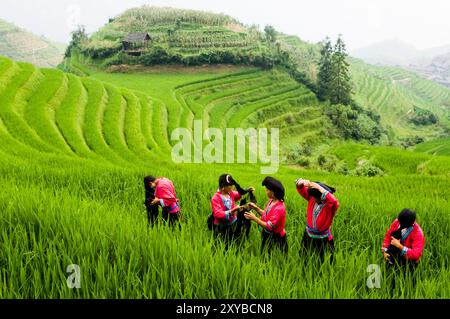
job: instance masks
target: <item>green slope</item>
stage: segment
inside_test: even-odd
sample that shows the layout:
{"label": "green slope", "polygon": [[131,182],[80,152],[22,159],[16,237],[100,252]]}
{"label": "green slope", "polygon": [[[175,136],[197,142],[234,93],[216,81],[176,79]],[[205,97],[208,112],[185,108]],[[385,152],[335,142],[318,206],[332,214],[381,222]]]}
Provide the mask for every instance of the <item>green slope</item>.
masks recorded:
{"label": "green slope", "polygon": [[437,155],[443,155],[450,156],[450,138],[445,138],[441,139],[438,139],[423,143],[420,144],[416,146],[414,150],[417,152],[419,152]]}

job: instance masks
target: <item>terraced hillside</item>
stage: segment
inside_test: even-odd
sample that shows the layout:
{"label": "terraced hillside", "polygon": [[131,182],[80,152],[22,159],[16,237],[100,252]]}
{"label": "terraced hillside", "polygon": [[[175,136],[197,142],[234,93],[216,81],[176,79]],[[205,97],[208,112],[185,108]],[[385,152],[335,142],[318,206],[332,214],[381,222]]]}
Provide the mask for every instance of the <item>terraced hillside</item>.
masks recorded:
{"label": "terraced hillside", "polygon": [[[204,131],[208,128],[230,128],[265,127],[280,128],[282,142],[286,145],[304,137],[319,135],[324,126],[320,108],[313,93],[297,83],[284,73],[276,70],[268,71],[249,69],[220,76],[204,75],[204,79],[187,84],[183,83],[161,92],[161,87],[145,81],[146,75],[142,75],[142,82],[138,81],[139,74],[134,78],[142,87],[131,85],[127,90],[97,81],[94,77],[108,76],[108,81],[123,86],[125,74],[95,74],[91,77],[80,78],[54,69],[37,69],[27,63],[17,63],[1,58],[4,90],[3,127],[17,140],[30,147],[56,155],[75,156],[90,160],[114,164],[131,162],[133,166],[137,163],[144,165],[148,161],[162,154],[169,155],[171,147],[170,134],[175,128],[182,127],[193,129],[194,120],[202,120]],[[11,94],[16,88],[23,88],[18,97]],[[148,86],[153,86],[151,92],[147,90]]]}
{"label": "terraced hillside", "polygon": [[[79,50],[73,50],[73,56],[65,61],[62,68],[80,75],[87,74],[86,67],[90,65],[98,66],[102,69],[127,65],[181,64],[186,65],[218,64],[251,65],[270,67],[275,59],[276,47],[288,52],[299,68],[314,83],[317,79],[317,64],[319,60],[319,45],[308,43],[295,36],[277,33],[275,43],[271,43],[263,32],[254,27],[248,27],[229,16],[199,11],[144,6],[140,8],[131,9],[109,21],[104,27],[80,43]],[[397,68],[371,66],[351,57],[351,71],[354,83],[354,98],[362,107],[373,111],[381,116],[381,123],[388,133],[389,139],[384,143],[399,145],[404,141],[411,141],[419,137],[426,140],[448,136],[450,127],[450,90],[431,81],[424,79],[412,72]],[[131,32],[147,32],[151,37],[149,48],[143,51],[141,57],[130,56],[122,49],[122,41]],[[429,111],[438,119],[437,123],[418,124],[413,122],[416,109]],[[295,128],[282,132],[286,136],[295,136]],[[295,114],[291,114],[287,119],[296,119]],[[313,114],[310,120],[317,119],[317,114]]]}
{"label": "terraced hillside", "polygon": [[0,19],[0,55],[6,56],[18,61],[28,62],[40,67],[55,67],[62,62],[65,48],[65,46],[61,44],[51,42],[46,39],[36,36],[29,32],[19,28],[12,24]]}
{"label": "terraced hillside", "polygon": [[423,143],[420,144],[415,147],[415,151],[425,153],[437,155],[445,155],[450,156],[450,138],[441,138],[443,139],[438,139]]}
{"label": "terraced hillside", "polygon": [[[379,67],[371,66],[356,60],[352,62],[352,71],[355,82],[355,99],[360,103],[376,110],[383,115],[383,122],[388,129],[394,134],[398,134],[401,136],[413,136],[418,135],[429,139],[431,138],[448,135],[450,124],[450,90],[429,80],[426,80],[415,73],[398,68],[390,67]],[[435,125],[422,126],[413,124],[409,122],[410,116],[413,112],[414,106],[431,111],[439,118],[439,123]]]}
{"label": "terraced hillside", "polygon": [[[354,85],[354,98],[361,106],[378,112],[381,116],[381,122],[389,131],[391,138],[404,138],[418,136],[430,139],[442,136],[448,136],[448,130],[450,126],[450,89],[423,78],[415,73],[397,67],[383,67],[373,66],[356,59],[349,59]],[[316,65],[319,60],[319,51],[316,45],[306,43],[297,37],[289,35],[280,35],[279,40],[283,48],[291,52],[295,58],[301,70],[308,74],[311,79],[315,81],[317,74],[317,69]],[[415,106],[433,112],[439,119],[439,124],[423,126],[411,124],[409,120]]]}
{"label": "terraced hillside", "polygon": [[140,43],[131,43],[134,47],[131,51],[140,51],[147,63],[155,58],[152,54],[153,50],[158,47],[159,53],[164,50],[167,59],[188,65],[192,65],[204,63],[214,63],[214,60],[227,61],[232,64],[237,59],[243,59],[243,63],[261,55],[268,50],[267,46],[263,41],[263,34],[255,27],[247,27],[235,19],[227,15],[191,10],[144,6],[139,8],[130,9],[112,19],[102,28],[80,43],[81,52],[86,56],[106,64],[115,64],[122,63],[131,64],[142,60],[128,55],[128,49],[123,48],[122,43],[130,33],[147,33],[151,38],[147,48]]}
{"label": "terraced hillside", "polygon": [[[168,111],[169,130],[179,126],[191,128],[194,120],[202,120],[203,128],[235,128],[264,127],[279,128],[281,141],[284,147],[294,144],[308,135],[314,137],[314,142],[320,140],[320,135],[328,126],[322,113],[322,107],[317,101],[314,94],[305,87],[292,80],[286,73],[276,69],[268,71],[250,68],[245,71],[187,84],[181,84],[167,90],[172,90],[174,99],[166,95],[167,91],[158,90],[154,85],[153,81],[149,82],[147,73],[122,74],[118,73],[107,73],[100,71],[90,71],[92,77],[119,85],[124,85],[144,93],[148,93],[166,101],[168,105],[174,104],[173,111]],[[182,114],[183,120],[170,118]],[[155,80],[159,75],[155,74]]]}
{"label": "terraced hillside", "polygon": [[[209,197],[217,190],[217,177],[225,171],[231,173],[244,186],[254,185],[261,207],[266,201],[259,164],[175,164],[170,158],[171,142],[169,137],[174,127],[192,127],[194,119],[202,120],[205,127],[223,127],[278,125],[283,131],[283,136],[320,132],[320,125],[314,122],[315,99],[310,93],[277,70],[237,69],[172,72],[160,70],[154,73],[116,74],[92,71],[91,76],[82,78],[53,69],[38,69],[31,65],[0,57],[0,237],[0,298],[448,298],[449,243],[443,239],[449,231],[448,192],[450,158],[402,151],[394,148],[384,149],[350,145],[338,155],[351,162],[368,153],[377,158],[388,174],[382,177],[371,178],[339,175],[283,167],[275,174],[286,186],[287,229],[290,250],[288,257],[275,256],[268,260],[260,257],[260,231],[253,227],[249,240],[239,249],[233,247],[227,252],[216,246],[205,224],[210,211]],[[415,287],[408,277],[396,279],[397,291],[390,288],[390,274],[382,267],[382,288],[370,290],[366,286],[368,264],[382,263],[379,247],[388,225],[403,207],[415,208],[428,240]],[[313,259],[298,258],[298,251],[305,226],[306,203],[296,193],[293,182],[298,176],[326,182],[337,187],[341,205],[333,227],[336,244],[335,265],[319,264]],[[143,205],[142,177],[148,174],[163,175],[174,180],[184,217],[182,230],[169,231],[164,223],[149,229]],[[81,289],[68,289],[66,268],[71,264],[78,264],[82,270]],[[397,158],[407,159],[407,165]]]}

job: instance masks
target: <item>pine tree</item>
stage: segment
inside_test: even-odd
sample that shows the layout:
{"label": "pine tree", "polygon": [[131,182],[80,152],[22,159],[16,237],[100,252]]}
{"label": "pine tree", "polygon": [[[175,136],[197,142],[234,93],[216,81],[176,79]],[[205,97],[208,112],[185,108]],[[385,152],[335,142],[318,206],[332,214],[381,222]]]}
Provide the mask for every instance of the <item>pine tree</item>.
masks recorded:
{"label": "pine tree", "polygon": [[339,35],[334,50],[332,57],[332,72],[329,95],[329,98],[332,104],[337,104],[350,105],[352,102],[351,93],[352,95],[352,86],[351,79],[349,71],[349,64],[346,59],[347,59],[346,47],[341,35]]}
{"label": "pine tree", "polygon": [[331,88],[331,81],[333,68],[332,65],[333,50],[331,42],[328,36],[323,42],[320,53],[321,53],[321,58],[319,63],[318,82],[318,98],[323,101],[329,99],[329,96]]}

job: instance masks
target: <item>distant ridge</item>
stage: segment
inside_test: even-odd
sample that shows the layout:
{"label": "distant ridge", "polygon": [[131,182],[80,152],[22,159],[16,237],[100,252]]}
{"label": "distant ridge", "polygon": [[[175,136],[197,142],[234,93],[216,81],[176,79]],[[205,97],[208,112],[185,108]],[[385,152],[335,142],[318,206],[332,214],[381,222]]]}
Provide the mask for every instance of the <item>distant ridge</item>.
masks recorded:
{"label": "distant ridge", "polygon": [[0,19],[0,55],[6,56],[18,61],[28,62],[40,67],[56,67],[63,59],[65,48],[66,45],[52,42],[42,37],[37,36],[28,31],[25,30],[18,27],[13,24]]}

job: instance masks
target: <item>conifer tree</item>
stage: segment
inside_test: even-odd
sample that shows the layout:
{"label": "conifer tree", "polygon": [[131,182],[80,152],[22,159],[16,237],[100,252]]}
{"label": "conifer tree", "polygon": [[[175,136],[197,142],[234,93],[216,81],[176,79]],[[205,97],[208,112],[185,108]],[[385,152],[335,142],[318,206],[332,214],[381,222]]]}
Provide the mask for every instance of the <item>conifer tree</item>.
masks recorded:
{"label": "conifer tree", "polygon": [[333,50],[331,42],[328,36],[322,43],[321,52],[320,50],[321,56],[319,64],[318,81],[318,98],[323,101],[328,100],[331,88],[331,81],[333,69],[332,64]]}
{"label": "conifer tree", "polygon": [[349,63],[347,62],[347,58],[346,47],[341,35],[340,34],[335,45],[333,54],[332,55],[332,67],[330,87],[329,93],[328,97],[332,104],[337,104],[350,105],[352,102],[351,94],[352,96],[352,85],[350,73],[349,68]]}

